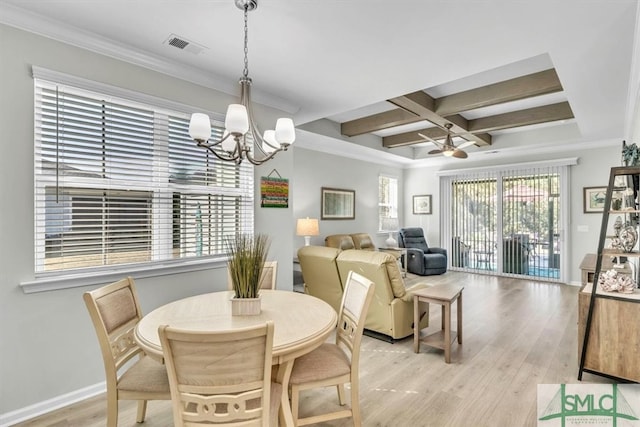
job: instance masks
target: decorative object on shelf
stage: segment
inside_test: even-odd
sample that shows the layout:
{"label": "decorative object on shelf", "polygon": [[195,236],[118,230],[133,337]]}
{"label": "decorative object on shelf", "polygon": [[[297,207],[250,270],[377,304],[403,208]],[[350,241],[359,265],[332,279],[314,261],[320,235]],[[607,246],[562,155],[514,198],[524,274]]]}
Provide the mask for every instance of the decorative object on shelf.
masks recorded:
{"label": "decorative object on shelf", "polygon": [[612,207],[611,205],[612,210],[620,210],[622,207],[622,203],[623,197],[622,192],[618,191],[614,191],[612,194],[612,203],[611,201]]}
{"label": "decorative object on shelf", "polygon": [[432,214],[432,195],[413,195],[413,214]]}
{"label": "decorative object on shelf", "polygon": [[615,219],[614,228],[615,236],[618,237],[620,236],[620,232],[624,225],[621,217],[619,216]]}
{"label": "decorative object on shelf", "polygon": [[621,209],[626,211],[635,210],[636,208],[635,198],[634,194],[634,190],[631,188],[626,188],[623,192],[622,204],[622,208]]}
{"label": "decorative object on shelf", "polygon": [[619,237],[616,236],[611,239],[610,246],[611,249],[616,250],[622,251],[623,249],[621,242]]}
{"label": "decorative object on shelf", "polygon": [[607,187],[583,187],[583,199],[584,213],[602,213],[604,209]]}
{"label": "decorative object on shelf", "polygon": [[620,232],[619,238],[622,249],[626,252],[632,252],[637,242],[638,236],[635,227],[627,225]]}
{"label": "decorative object on shelf", "polygon": [[612,269],[600,274],[598,281],[598,283],[602,290],[607,292],[632,293],[635,291],[636,285],[632,278],[628,275],[624,274],[620,274],[614,269]]}
{"label": "decorative object on shelf", "polygon": [[310,242],[311,236],[315,236],[319,235],[319,226],[318,219],[306,217],[297,220],[296,229],[296,235],[300,236],[304,236],[305,242],[305,246],[309,246]]}
{"label": "decorative object on shelf", "polygon": [[228,267],[234,293],[231,303],[233,315],[247,315],[260,313],[260,303],[259,299],[260,279],[270,244],[269,237],[263,234],[254,235],[237,233],[234,238],[227,239],[227,246],[229,254]]}
{"label": "decorative object on shelf", "polygon": [[[635,167],[640,166],[640,148],[634,143],[627,145],[623,139],[622,146],[622,159],[624,166],[631,167]],[[627,185],[633,184],[634,198],[636,197],[640,188],[640,177],[637,173],[627,178]]]}
{"label": "decorative object on shelf", "polygon": [[332,220],[355,219],[355,190],[350,190],[322,187],[321,190],[321,219],[326,220]]}
{"label": "decorative object on shelf", "polygon": [[625,140],[623,142],[622,155],[622,159],[625,166],[640,166],[640,148],[634,143],[627,145]]}
{"label": "decorative object on shelf", "polygon": [[[253,115],[250,96],[251,79],[248,75],[248,12],[257,9],[258,0],[235,0],[236,7],[244,11],[244,64],[243,75],[239,81],[241,88],[240,104],[230,104],[225,117],[225,131],[221,138],[213,142],[208,142],[211,137],[211,122],[208,115],[201,113],[194,113],[191,118],[189,129],[190,136],[196,141],[198,146],[207,149],[219,159],[240,164],[245,158],[254,165],[259,165],[271,159],[280,151],[286,151],[295,140],[295,130],[293,122],[290,118],[281,118],[277,120],[275,130],[266,130],[263,136],[256,125]],[[252,151],[252,146],[256,147],[261,154],[261,158],[256,157]]]}

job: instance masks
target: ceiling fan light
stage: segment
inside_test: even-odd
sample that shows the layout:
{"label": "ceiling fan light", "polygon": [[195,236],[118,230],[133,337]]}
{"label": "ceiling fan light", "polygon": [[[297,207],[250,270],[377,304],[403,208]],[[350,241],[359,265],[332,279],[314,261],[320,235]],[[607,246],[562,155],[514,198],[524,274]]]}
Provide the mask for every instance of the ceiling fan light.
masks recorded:
{"label": "ceiling fan light", "polygon": [[452,157],[454,153],[454,150],[445,150],[444,152],[443,150],[443,155],[447,157]]}

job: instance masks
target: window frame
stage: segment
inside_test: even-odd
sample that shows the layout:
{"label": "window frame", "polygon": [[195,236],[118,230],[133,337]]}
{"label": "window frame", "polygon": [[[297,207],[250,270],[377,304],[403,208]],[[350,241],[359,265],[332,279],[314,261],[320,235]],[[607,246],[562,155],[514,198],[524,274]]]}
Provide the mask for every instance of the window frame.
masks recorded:
{"label": "window frame", "polygon": [[[399,228],[399,180],[397,176],[389,174],[381,173],[378,177],[378,232],[381,233],[397,232]],[[382,200],[388,198],[390,199],[394,197],[394,194],[387,194],[383,195],[381,191],[383,187],[382,180],[386,180],[384,179],[395,182],[395,188],[389,188],[389,193],[395,193],[395,202],[385,203]],[[390,216],[382,216],[383,208],[389,207]],[[384,226],[386,221],[387,227]]]}
{"label": "window frame", "polygon": [[[121,277],[125,274],[137,277],[150,277],[209,269],[226,263],[226,254],[194,256],[188,258],[162,259],[119,265],[105,265],[74,270],[44,271],[37,266],[37,251],[43,252],[47,241],[36,233],[44,233],[44,226],[38,224],[38,215],[34,204],[34,279],[22,281],[20,285],[25,293],[45,291],[102,283]],[[153,96],[121,88],[76,77],[34,66],[33,71],[35,99],[36,93],[36,85],[38,80],[99,94],[100,96],[113,97],[136,104],[142,104],[154,110],[163,110],[168,116],[177,114],[187,120],[191,113],[200,109]],[[237,190],[230,190],[227,195],[223,190],[213,195],[224,197],[234,192],[247,199],[236,215],[238,224],[242,224],[241,229],[246,232],[253,231],[255,224],[255,171],[253,165],[242,165],[246,168],[241,172],[243,182]],[[183,186],[171,184],[168,178],[157,191],[175,195],[183,192]],[[46,176],[42,173],[34,179],[34,198],[40,190],[43,195],[48,185]],[[152,247],[161,239],[172,241],[172,229],[159,233],[153,226]],[[37,116],[39,105],[34,99],[34,148],[43,143],[38,138]],[[224,118],[221,114],[206,112],[222,127]],[[129,184],[128,188],[137,191],[149,191],[149,187],[138,188],[138,186]],[[160,136],[161,142],[154,137],[154,144],[158,143],[167,144],[168,135]],[[37,153],[34,165],[34,174],[38,175]],[[196,189],[184,187],[186,193],[193,193]],[[152,217],[158,214],[153,208],[148,214]],[[166,150],[167,162],[169,154]],[[169,220],[169,226],[174,224]],[[171,202],[168,210],[172,209]],[[203,156],[207,155],[203,149]]]}

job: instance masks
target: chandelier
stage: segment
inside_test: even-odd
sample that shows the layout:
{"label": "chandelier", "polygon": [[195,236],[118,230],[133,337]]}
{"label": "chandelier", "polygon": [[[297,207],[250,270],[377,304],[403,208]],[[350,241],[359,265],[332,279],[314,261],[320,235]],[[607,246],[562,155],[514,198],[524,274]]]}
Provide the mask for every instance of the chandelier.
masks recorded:
{"label": "chandelier", "polygon": [[[288,118],[279,118],[276,123],[275,130],[267,130],[261,134],[254,120],[251,106],[250,91],[252,81],[248,74],[248,12],[257,8],[257,0],[235,0],[236,7],[244,11],[244,64],[243,75],[239,81],[241,88],[240,104],[229,104],[225,119],[225,130],[221,139],[211,141],[211,122],[208,115],[201,113],[192,114],[189,126],[189,135],[196,141],[198,146],[207,149],[221,160],[233,162],[240,164],[245,158],[254,165],[259,165],[273,158],[278,152],[286,150],[295,141],[295,131],[292,119]],[[252,151],[252,145],[256,147],[259,154],[259,158]]]}

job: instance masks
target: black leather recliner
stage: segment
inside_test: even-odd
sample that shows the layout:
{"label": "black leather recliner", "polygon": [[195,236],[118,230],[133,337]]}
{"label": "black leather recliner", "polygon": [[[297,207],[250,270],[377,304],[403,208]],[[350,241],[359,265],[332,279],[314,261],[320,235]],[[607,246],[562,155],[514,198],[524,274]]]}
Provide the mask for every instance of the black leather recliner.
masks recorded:
{"label": "black leather recliner", "polygon": [[398,242],[400,247],[407,248],[407,270],[411,273],[421,275],[434,275],[446,273],[447,267],[447,250],[442,248],[429,247],[424,236],[423,228],[413,227],[411,228],[403,228],[399,230],[398,237]]}

